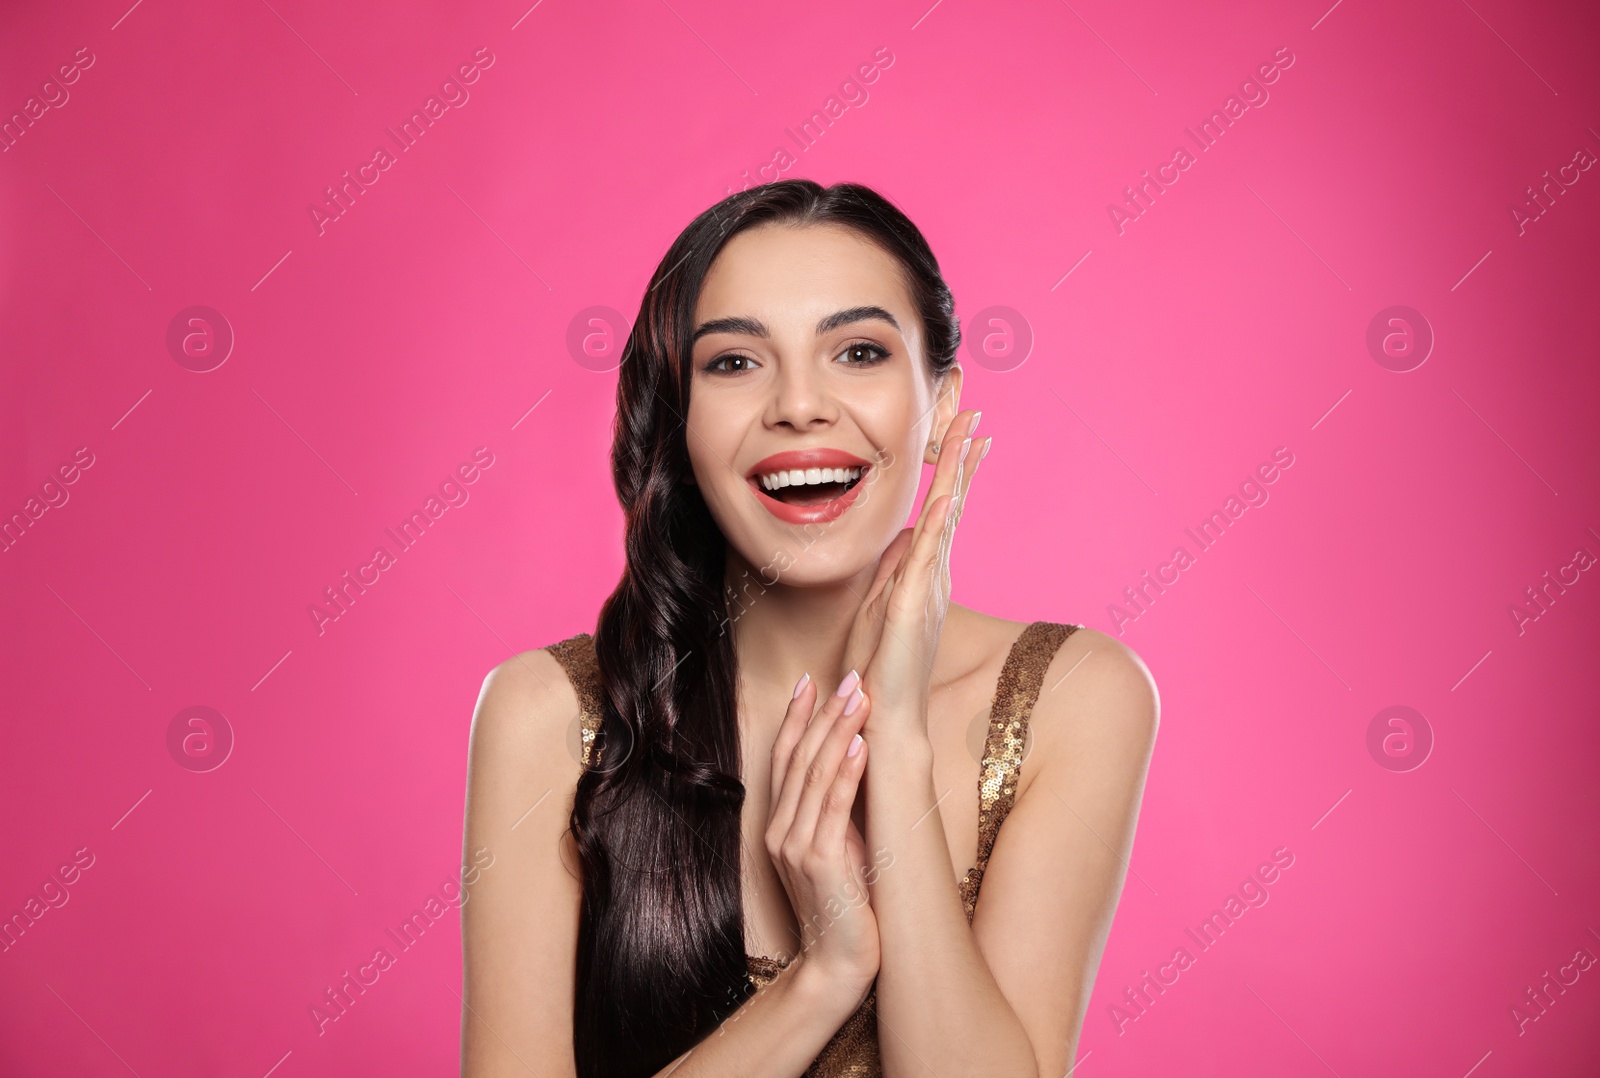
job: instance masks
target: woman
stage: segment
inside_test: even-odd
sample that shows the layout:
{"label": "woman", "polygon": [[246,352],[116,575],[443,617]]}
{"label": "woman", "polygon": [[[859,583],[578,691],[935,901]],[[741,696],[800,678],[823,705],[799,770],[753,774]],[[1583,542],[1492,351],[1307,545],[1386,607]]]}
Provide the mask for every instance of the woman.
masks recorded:
{"label": "woman", "polygon": [[[1139,657],[1115,640],[1079,626],[998,619],[948,602],[950,545],[990,437],[974,438],[980,413],[957,410],[963,382],[952,296],[922,235],[896,208],[865,186],[785,180],[733,195],[696,218],[656,269],[619,369],[612,475],[626,516],[626,569],[594,632],[501,663],[485,681],[472,726],[465,846],[495,852],[464,910],[463,1073],[473,1076],[796,1075],[1061,1075],[1073,1064],[1079,1029],[1122,883],[1157,723],[1157,691]],[[905,529],[926,463],[935,473],[914,528]]]}

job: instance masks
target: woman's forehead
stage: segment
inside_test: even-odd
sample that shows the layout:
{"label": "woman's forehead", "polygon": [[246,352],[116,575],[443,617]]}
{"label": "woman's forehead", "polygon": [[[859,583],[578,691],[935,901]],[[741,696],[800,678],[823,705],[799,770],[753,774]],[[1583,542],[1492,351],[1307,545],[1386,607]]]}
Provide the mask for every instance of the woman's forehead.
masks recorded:
{"label": "woman's forehead", "polygon": [[898,262],[876,244],[845,228],[831,225],[764,226],[735,235],[719,253],[707,275],[697,300],[695,326],[723,318],[749,318],[760,322],[772,333],[814,332],[818,322],[837,311],[874,305],[892,313],[903,332],[913,332],[912,306]]}

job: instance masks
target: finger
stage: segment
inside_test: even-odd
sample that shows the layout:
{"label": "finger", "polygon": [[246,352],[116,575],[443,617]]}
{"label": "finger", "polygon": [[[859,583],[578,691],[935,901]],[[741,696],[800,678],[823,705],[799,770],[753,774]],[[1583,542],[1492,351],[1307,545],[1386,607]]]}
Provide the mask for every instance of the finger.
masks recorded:
{"label": "finger", "polygon": [[891,579],[901,562],[912,541],[913,529],[905,528],[898,533],[880,557],[873,579],[861,601],[853,620],[846,651],[846,660],[859,669],[864,665],[855,647],[875,638],[881,629],[883,613],[883,597]]}
{"label": "finger", "polygon": [[929,526],[929,505],[944,495],[956,495],[962,472],[963,460],[971,446],[970,434],[976,423],[980,413],[972,411],[960,413],[951,423],[940,446],[939,460],[935,468],[935,473],[924,501],[923,512],[916,525],[918,536]]}
{"label": "finger", "polygon": [[953,493],[955,488],[955,477],[960,469],[962,443],[971,438],[982,414],[974,409],[958,414],[946,429],[940,444],[937,464],[928,497],[933,498],[946,493]]}
{"label": "finger", "polygon": [[866,669],[881,637],[889,582],[911,544],[914,529],[904,528],[896,536],[881,556],[872,581],[861,601],[852,622],[845,650],[845,663],[858,670]]}
{"label": "finger", "polygon": [[955,523],[959,523],[967,503],[967,495],[979,466],[986,455],[992,443],[992,437],[974,441],[971,450],[966,455],[956,493],[956,502]]}
{"label": "finger", "polygon": [[960,443],[958,451],[958,464],[950,493],[950,507],[942,519],[942,525],[930,521],[929,528],[938,530],[940,534],[936,550],[935,560],[943,548],[953,530],[955,522],[964,506],[964,492],[972,473],[971,459],[974,442],[970,437]]}
{"label": "finger", "polygon": [[[814,847],[825,852],[847,852],[845,841],[848,828],[852,826],[851,813],[867,762],[867,748],[865,740],[861,740],[856,755],[849,755],[849,749],[859,736],[859,729],[871,702],[865,698],[856,713],[840,726],[840,732],[849,734],[836,742],[830,739],[825,749],[828,759],[838,758],[832,770],[832,781],[819,787],[815,797],[816,819],[812,842]],[[800,814],[803,818],[811,801],[802,801]]]}
{"label": "finger", "polygon": [[867,850],[866,844],[854,822],[847,821],[845,837],[846,851],[851,870],[861,882],[870,902],[872,880],[876,878],[872,871],[873,864]]}
{"label": "finger", "polygon": [[[952,481],[950,493],[950,507],[937,522],[930,517],[924,522],[919,522],[919,527],[939,531],[937,541],[923,539],[920,533],[913,549],[928,551],[927,543],[932,541],[931,552],[925,562],[919,562],[917,568],[927,574],[920,578],[929,585],[935,580],[946,581],[948,576],[948,559],[956,526],[965,507],[966,497],[979,460],[987,450],[990,438],[976,444],[969,433],[976,424],[978,413],[972,413],[973,418],[966,428],[970,435],[963,439],[956,454],[957,466]],[[916,594],[926,596],[928,588],[919,588]],[[930,499],[935,492],[930,487]]]}
{"label": "finger", "polygon": [[865,872],[870,866],[866,845],[864,838],[854,822],[846,815],[845,836],[846,847],[852,858],[852,863]]}
{"label": "finger", "polygon": [[916,525],[911,531],[911,537],[893,572],[887,578],[882,591],[884,618],[896,592],[904,591],[904,582],[914,574],[918,561],[918,552],[924,549],[930,532],[937,535],[947,526],[948,514],[954,506],[952,495],[937,495],[930,489]]}
{"label": "finger", "polygon": [[[769,814],[769,825],[777,821],[777,811],[790,761],[808,726],[815,708],[818,689],[810,674],[805,674],[797,686],[783,720],[775,736],[770,757],[770,790],[769,801],[774,811]],[[786,818],[782,829],[787,830]]]}
{"label": "finger", "polygon": [[933,571],[954,509],[952,495],[944,495],[930,507],[929,524],[917,537],[889,593],[890,610],[903,609],[906,602],[914,604],[917,612],[921,611],[931,584]]}
{"label": "finger", "polygon": [[782,829],[777,833],[791,835],[799,819],[797,813],[801,798],[805,791],[808,773],[821,745],[847,706],[850,696],[859,685],[859,678],[853,670],[841,684],[846,694],[842,696],[836,691],[827,699],[805,729],[790,755],[783,775],[781,792],[774,795],[773,827],[782,821]]}
{"label": "finger", "polygon": [[914,528],[903,528],[891,542],[881,557],[871,586],[868,591],[865,602],[870,603],[880,594],[903,559],[905,553],[910,547],[914,538]]}
{"label": "finger", "polygon": [[967,454],[963,474],[955,500],[955,508],[947,522],[938,557],[937,572],[947,586],[949,576],[951,555],[955,534],[966,511],[970,490],[979,466],[992,444],[992,437],[974,443],[972,451]]}
{"label": "finger", "polygon": [[[816,835],[824,808],[835,808],[829,795],[843,763],[855,760],[844,755],[867,717],[867,697],[857,685],[850,698],[854,703],[849,716],[842,711],[820,743],[805,773],[794,820],[789,826],[789,838],[800,848],[834,849],[838,846],[819,846]],[[855,802],[852,796],[845,804],[845,817],[850,816],[850,807]]]}

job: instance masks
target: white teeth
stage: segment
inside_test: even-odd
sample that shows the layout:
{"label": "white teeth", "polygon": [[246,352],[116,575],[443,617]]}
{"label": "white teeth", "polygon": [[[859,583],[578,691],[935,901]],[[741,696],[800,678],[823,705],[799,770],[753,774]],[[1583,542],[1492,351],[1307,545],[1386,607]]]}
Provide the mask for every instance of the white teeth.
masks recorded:
{"label": "white teeth", "polygon": [[764,474],[758,477],[763,489],[774,490],[789,486],[813,485],[850,482],[859,479],[862,470],[859,466],[850,468],[825,468],[795,469]]}

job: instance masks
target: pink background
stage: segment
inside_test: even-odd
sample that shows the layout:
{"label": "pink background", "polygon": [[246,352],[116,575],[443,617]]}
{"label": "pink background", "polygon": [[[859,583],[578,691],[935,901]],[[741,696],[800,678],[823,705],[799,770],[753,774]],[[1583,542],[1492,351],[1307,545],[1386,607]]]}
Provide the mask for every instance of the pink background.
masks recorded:
{"label": "pink background", "polygon": [[[78,849],[94,862],[0,959],[0,1072],[78,1075],[448,1073],[458,1049],[459,934],[452,909],[320,1036],[308,1009],[458,870],[468,720],[483,673],[509,654],[588,629],[618,573],[620,523],[605,464],[615,376],[577,363],[566,342],[575,315],[596,305],[633,315],[651,270],[683,225],[789,146],[792,176],[867,182],[895,200],[930,237],[975,344],[996,330],[978,311],[1005,306],[1034,339],[1027,359],[967,352],[968,396],[995,439],[957,548],[956,600],[1002,616],[1076,621],[1115,634],[1115,605],[1280,445],[1295,463],[1123,633],[1158,679],[1164,720],[1125,891],[1084,1026],[1077,1075],[1581,1075],[1600,1057],[1600,967],[1589,969],[1521,1030],[1511,1008],[1582,949],[1600,957],[1595,710],[1600,573],[1588,570],[1521,632],[1509,608],[1583,549],[1600,556],[1593,310],[1600,170],[1584,170],[1521,235],[1509,209],[1581,149],[1600,156],[1594,8],[1488,0],[1211,5],[1077,2],[751,5],[705,2],[446,6],[118,2],[0,12],[0,111],[11,115],[84,45],[95,60],[0,158],[4,354],[0,514],[60,497],[0,552],[6,733],[0,911],[19,911]],[[494,457],[455,506],[321,634],[308,610],[481,445]],[[1296,857],[1269,893],[1120,1033],[1114,1006],[1277,848]],[[194,304],[220,311],[237,338],[226,363],[204,374],[181,367],[165,343],[173,316]],[[1403,374],[1378,365],[1365,342],[1373,316],[1394,304],[1418,310],[1437,338],[1424,364]],[[1367,750],[1368,724],[1390,704],[1420,711],[1436,742],[1421,768],[1392,772]],[[173,716],[198,704],[222,713],[236,741],[223,767],[195,773],[167,749]],[[1283,46],[1295,60],[1215,146],[1201,152],[1186,135]],[[494,61],[411,150],[388,135],[481,47]],[[1120,235],[1106,207],[1186,144],[1197,161]],[[386,144],[398,159],[321,234],[307,207]],[[837,93],[857,100],[808,151],[787,134]],[[83,447],[94,460],[68,487],[40,487]],[[839,87],[881,48],[892,58],[862,90]]]}

